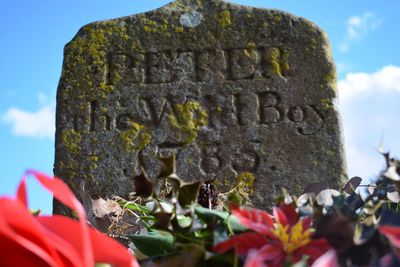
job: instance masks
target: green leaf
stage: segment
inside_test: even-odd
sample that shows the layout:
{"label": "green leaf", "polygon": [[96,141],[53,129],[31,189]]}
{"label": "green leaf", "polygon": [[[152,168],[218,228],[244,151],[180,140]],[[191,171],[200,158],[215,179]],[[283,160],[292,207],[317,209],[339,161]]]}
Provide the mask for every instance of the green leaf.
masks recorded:
{"label": "green leaf", "polygon": [[204,249],[196,246],[190,245],[184,248],[180,252],[175,255],[170,256],[152,260],[142,262],[141,265],[143,267],[178,267],[176,266],[190,267],[205,266],[201,263],[203,263],[205,255]]}
{"label": "green leaf", "polygon": [[118,200],[119,203],[122,208],[126,208],[132,211],[139,212],[146,214],[150,214],[151,212],[151,210],[145,206],[135,203],[123,200]]}
{"label": "green leaf", "polygon": [[181,228],[185,228],[189,227],[192,223],[192,218],[191,218],[187,216],[181,215],[177,215],[177,219],[178,223]]}
{"label": "green leaf", "polygon": [[204,220],[207,224],[214,223],[219,220],[223,222],[228,228],[234,232],[242,232],[247,230],[247,228],[243,226],[235,216],[228,213],[229,212],[214,210],[198,206],[195,207],[195,212],[198,216],[200,219]]}
{"label": "green leaf", "polygon": [[134,235],[128,236],[129,238],[140,251],[144,254],[150,257],[167,255],[172,253],[176,251],[176,248],[174,243],[174,239],[173,235],[168,232],[164,231],[156,230],[149,230],[147,235]]}

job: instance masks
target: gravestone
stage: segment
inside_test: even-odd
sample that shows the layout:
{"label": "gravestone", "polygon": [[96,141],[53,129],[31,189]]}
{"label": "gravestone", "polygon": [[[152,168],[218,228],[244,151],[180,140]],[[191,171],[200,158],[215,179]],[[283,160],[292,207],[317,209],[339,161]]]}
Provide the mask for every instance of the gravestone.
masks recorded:
{"label": "gravestone", "polygon": [[[63,70],[57,93],[56,149],[55,174],[65,180],[75,192],[79,191],[80,181],[84,179],[88,193],[104,197],[115,195],[126,196],[133,191],[133,178],[138,175],[143,167],[152,178],[160,173],[160,164],[157,154],[166,155],[176,152],[178,176],[187,181],[217,179],[221,191],[234,185],[238,175],[253,179],[252,200],[256,207],[268,207],[283,187],[294,193],[300,193],[305,186],[312,182],[322,181],[336,188],[345,176],[345,171],[339,117],[334,105],[336,94],[336,76],[327,38],[323,31],[308,20],[279,11],[242,6],[218,0],[178,0],[159,9],[141,14],[105,21],[96,22],[83,27],[65,48]],[[54,212],[63,212],[63,208],[56,203]]]}

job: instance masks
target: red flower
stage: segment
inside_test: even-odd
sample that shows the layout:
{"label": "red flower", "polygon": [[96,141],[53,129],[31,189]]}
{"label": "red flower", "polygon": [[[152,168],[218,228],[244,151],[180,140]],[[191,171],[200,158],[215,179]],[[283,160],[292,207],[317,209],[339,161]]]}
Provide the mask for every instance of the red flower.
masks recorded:
{"label": "red flower", "polygon": [[391,244],[398,249],[400,249],[400,228],[399,226],[385,225],[380,225],[378,229],[379,229],[380,233],[388,238]]}
{"label": "red flower", "polygon": [[379,232],[386,237],[387,237],[390,242],[395,249],[395,253],[386,255],[386,256],[382,258],[380,262],[380,266],[397,266],[396,263],[400,262],[400,228],[399,226],[389,225],[380,225],[378,228]]}
{"label": "red flower", "polygon": [[213,248],[215,252],[222,253],[234,247],[238,255],[247,256],[245,267],[279,267],[284,266],[286,262],[295,263],[301,260],[304,256],[308,256],[308,263],[312,263],[329,249],[328,243],[323,239],[312,240],[313,229],[311,227],[311,217],[300,218],[292,205],[287,205],[283,204],[273,209],[274,216],[269,215],[267,212],[255,209],[249,209],[234,207],[232,209],[232,214],[236,216],[243,225],[256,232],[250,232],[242,233],[218,244]]}
{"label": "red flower", "polygon": [[316,260],[314,262],[311,267],[339,267],[338,261],[336,253],[334,249],[330,249],[329,251],[324,254]]}
{"label": "red flower", "polygon": [[32,174],[46,188],[53,193],[54,197],[78,213],[79,221],[62,216],[40,216],[34,217],[27,209],[26,184],[26,176],[23,179],[19,185],[16,198],[0,197],[0,266],[48,267],[93,267],[95,262],[100,263],[109,263],[121,267],[139,267],[136,259],[129,254],[128,250],[114,240],[88,226],[86,222],[86,214],[81,204],[75,197],[66,184],[57,178],[53,179],[43,174],[33,171],[28,171],[25,175]]}

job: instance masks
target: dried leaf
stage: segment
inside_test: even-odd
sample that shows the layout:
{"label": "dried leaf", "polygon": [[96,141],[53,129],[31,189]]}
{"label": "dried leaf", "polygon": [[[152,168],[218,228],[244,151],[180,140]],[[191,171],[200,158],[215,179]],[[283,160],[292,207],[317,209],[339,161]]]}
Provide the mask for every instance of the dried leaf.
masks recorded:
{"label": "dried leaf", "polygon": [[347,181],[347,183],[345,185],[342,190],[343,191],[349,194],[353,193],[355,190],[360,184],[363,178],[356,176]]}
{"label": "dried leaf", "polygon": [[93,212],[94,216],[98,218],[102,218],[106,216],[118,216],[122,215],[123,211],[118,202],[109,199],[105,200],[102,198],[98,198],[100,199],[92,200]]}

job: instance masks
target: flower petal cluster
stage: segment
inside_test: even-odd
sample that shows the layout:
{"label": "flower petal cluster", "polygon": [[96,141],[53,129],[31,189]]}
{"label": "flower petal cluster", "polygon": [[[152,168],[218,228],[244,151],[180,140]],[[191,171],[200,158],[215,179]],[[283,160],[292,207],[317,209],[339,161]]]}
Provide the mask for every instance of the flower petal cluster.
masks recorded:
{"label": "flower petal cluster", "polygon": [[311,217],[300,218],[294,207],[287,204],[281,204],[280,206],[273,209],[273,216],[262,210],[246,208],[232,207],[232,214],[236,216],[243,225],[252,231],[239,234],[225,241],[218,244],[213,248],[215,252],[221,253],[233,248],[240,256],[247,256],[246,260],[245,267],[278,267],[285,266],[286,263],[295,263],[301,260],[306,256],[308,257],[308,263],[311,264],[322,255],[329,250],[329,246],[325,239],[312,239],[313,231],[311,227]]}

